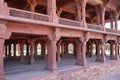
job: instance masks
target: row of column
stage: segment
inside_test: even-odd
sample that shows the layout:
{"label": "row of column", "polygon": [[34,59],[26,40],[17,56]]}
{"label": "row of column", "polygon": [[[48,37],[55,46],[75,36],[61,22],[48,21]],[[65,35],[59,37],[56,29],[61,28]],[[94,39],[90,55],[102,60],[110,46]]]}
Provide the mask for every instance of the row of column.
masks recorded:
{"label": "row of column", "polygon": [[[12,44],[5,44],[5,56],[9,58],[13,57],[11,56],[13,55],[16,61],[17,52],[16,54],[17,50],[17,47],[18,49],[18,54],[20,54],[20,61],[24,61],[24,45],[26,45],[26,56],[29,56],[30,51],[29,50],[33,49],[29,47],[31,46],[29,44],[21,43],[23,42],[19,43],[14,43],[13,46],[13,53],[11,52]],[[46,54],[45,56],[46,51],[46,47],[45,43],[41,43],[40,46],[41,44],[41,52],[42,58],[46,58]],[[36,44],[35,42],[34,47],[34,53],[35,55],[33,56],[37,55],[37,49],[38,43]],[[18,47],[17,46],[18,44]]]}

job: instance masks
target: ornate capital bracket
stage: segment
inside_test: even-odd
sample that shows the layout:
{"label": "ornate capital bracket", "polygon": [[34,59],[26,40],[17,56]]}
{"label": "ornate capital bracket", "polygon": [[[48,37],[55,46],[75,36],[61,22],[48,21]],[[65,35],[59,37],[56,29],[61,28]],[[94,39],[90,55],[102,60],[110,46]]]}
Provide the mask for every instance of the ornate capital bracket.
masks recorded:
{"label": "ornate capital bracket", "polygon": [[108,41],[108,35],[104,35],[103,37],[103,41],[106,42]]}
{"label": "ornate capital bracket", "polygon": [[120,42],[120,37],[117,37],[117,40],[119,44]]}
{"label": "ornate capital bracket", "polygon": [[36,39],[28,39],[28,43],[34,45],[36,41]]}
{"label": "ornate capital bracket", "polygon": [[36,5],[34,6],[38,5],[39,1],[40,0],[27,0],[28,4],[31,5]]}
{"label": "ornate capital bracket", "polygon": [[60,33],[61,29],[59,28],[54,28],[51,35],[48,35],[48,39],[51,40],[59,41],[57,40],[59,40],[61,36]]}
{"label": "ornate capital bracket", "polygon": [[89,34],[89,32],[85,32],[82,38],[81,39],[82,43],[83,42],[85,41],[86,43],[89,39],[90,32]]}

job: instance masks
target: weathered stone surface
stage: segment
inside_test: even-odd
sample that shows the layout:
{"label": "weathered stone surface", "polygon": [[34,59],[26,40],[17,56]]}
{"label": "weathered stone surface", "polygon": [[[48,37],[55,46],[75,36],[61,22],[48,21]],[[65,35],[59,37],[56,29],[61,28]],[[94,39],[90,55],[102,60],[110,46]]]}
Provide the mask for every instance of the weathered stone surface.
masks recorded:
{"label": "weathered stone surface", "polygon": [[102,78],[108,75],[110,75],[114,74],[120,70],[120,62],[119,62],[113,61],[115,62],[111,62],[98,65],[92,66],[78,70],[67,71],[63,72],[59,72],[59,74],[55,76],[47,77],[40,79],[41,78],[37,78],[33,79],[35,78],[31,79],[32,80],[102,80]]}

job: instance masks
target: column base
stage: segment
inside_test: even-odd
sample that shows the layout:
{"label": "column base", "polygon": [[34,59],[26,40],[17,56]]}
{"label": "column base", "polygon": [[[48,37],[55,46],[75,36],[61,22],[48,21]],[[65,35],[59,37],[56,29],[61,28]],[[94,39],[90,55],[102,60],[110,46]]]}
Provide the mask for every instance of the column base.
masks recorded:
{"label": "column base", "polygon": [[29,64],[34,64],[35,61],[34,60],[30,60]]}
{"label": "column base", "polygon": [[58,70],[56,65],[47,64],[45,68],[45,69],[49,70],[53,72],[56,72]]}
{"label": "column base", "polygon": [[119,60],[119,57],[110,57],[110,60]]}
{"label": "column base", "polygon": [[0,76],[0,80],[6,80],[4,75],[2,76]]}
{"label": "column base", "polygon": [[77,60],[75,64],[81,66],[87,66],[88,65],[86,61]]}
{"label": "column base", "polygon": [[81,61],[79,60],[77,60],[75,64],[76,65],[82,66],[81,65]]}
{"label": "column base", "polygon": [[106,62],[106,61],[105,57],[98,57],[96,60],[96,62]]}
{"label": "column base", "polygon": [[118,60],[119,60],[119,56],[117,56],[113,59]]}

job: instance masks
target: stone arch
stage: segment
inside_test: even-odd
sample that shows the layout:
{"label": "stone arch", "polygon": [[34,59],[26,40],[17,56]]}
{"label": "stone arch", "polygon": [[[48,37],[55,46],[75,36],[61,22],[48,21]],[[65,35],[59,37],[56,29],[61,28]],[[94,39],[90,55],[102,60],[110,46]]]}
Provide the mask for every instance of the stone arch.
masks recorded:
{"label": "stone arch", "polygon": [[37,46],[37,55],[41,55],[41,43],[38,43]]}
{"label": "stone arch", "polygon": [[74,52],[74,47],[73,43],[69,43],[68,46],[68,52],[69,54],[73,54]]}

